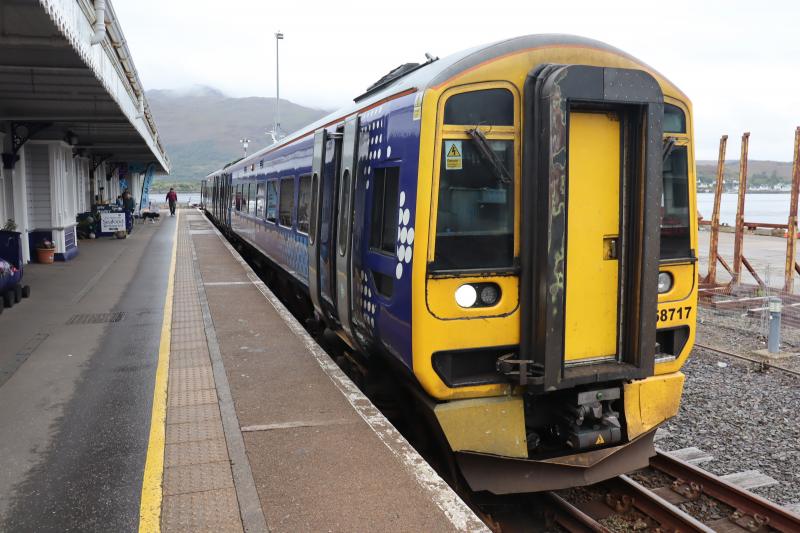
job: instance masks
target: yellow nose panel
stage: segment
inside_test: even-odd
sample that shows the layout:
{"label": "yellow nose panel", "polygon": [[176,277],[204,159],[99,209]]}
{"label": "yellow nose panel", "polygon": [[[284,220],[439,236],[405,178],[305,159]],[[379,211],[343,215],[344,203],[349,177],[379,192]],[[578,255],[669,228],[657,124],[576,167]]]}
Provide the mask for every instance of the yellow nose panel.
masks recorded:
{"label": "yellow nose panel", "polygon": [[565,315],[565,363],[616,356],[617,350],[618,294],[618,244],[620,196],[620,123],[614,115],[603,113],[572,112],[570,116],[568,154],[566,306]]}

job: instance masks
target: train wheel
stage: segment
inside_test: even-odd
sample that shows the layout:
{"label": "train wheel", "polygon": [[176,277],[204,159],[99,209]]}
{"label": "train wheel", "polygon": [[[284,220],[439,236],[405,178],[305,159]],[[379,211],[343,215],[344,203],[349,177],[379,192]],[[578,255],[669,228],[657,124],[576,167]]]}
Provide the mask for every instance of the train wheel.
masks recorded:
{"label": "train wheel", "polygon": [[19,303],[22,299],[22,288],[20,285],[16,285],[13,290],[14,294],[14,299],[15,303]]}
{"label": "train wheel", "polygon": [[30,296],[30,286],[26,285],[23,285],[21,291],[22,289],[22,297],[25,298],[29,298]]}
{"label": "train wheel", "polygon": [[2,296],[3,304],[4,307],[11,308],[14,302],[13,294],[12,290],[9,290],[4,292]]}

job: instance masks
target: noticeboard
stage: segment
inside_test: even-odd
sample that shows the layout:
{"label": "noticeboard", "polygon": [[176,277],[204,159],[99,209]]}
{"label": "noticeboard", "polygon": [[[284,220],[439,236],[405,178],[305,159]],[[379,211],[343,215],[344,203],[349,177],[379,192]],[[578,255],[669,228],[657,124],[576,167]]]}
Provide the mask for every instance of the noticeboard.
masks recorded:
{"label": "noticeboard", "polygon": [[101,215],[101,233],[112,233],[118,231],[126,231],[126,220],[125,213],[103,212]]}

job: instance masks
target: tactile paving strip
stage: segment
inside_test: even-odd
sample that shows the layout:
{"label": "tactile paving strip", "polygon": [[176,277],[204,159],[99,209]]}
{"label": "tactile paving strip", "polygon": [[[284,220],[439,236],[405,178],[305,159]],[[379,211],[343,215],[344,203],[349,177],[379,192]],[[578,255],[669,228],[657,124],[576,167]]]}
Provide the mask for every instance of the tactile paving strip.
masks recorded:
{"label": "tactile paving strip", "polygon": [[179,222],[172,319],[168,398],[161,525],[163,531],[209,532],[226,531],[243,531],[218,401],[204,325],[204,320],[193,270],[191,248],[187,217],[182,217]]}

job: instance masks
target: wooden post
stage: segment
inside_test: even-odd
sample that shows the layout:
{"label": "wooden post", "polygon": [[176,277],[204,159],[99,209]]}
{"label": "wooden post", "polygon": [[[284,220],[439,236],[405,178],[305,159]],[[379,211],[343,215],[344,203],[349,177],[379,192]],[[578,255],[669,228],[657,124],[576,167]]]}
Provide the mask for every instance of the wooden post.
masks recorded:
{"label": "wooden post", "polygon": [[719,225],[721,198],[724,188],[724,169],[727,140],[727,135],[723,135],[720,140],[717,173],[716,178],[714,202],[713,206],[711,222],[710,247],[708,261],[708,272],[705,282],[714,285],[716,281],[717,260],[718,252]]}
{"label": "wooden post", "polygon": [[745,199],[747,188],[747,168],[748,162],[749,132],[745,132],[742,136],[738,187],[738,199],[736,220],[735,233],[733,267],[734,275],[733,284],[739,284],[741,277],[743,246],[744,218]]}
{"label": "wooden post", "polygon": [[784,291],[788,293],[793,293],[793,278],[795,261],[798,205],[798,195],[800,184],[800,161],[798,161],[800,149],[800,126],[795,131],[793,162],[792,171],[792,184],[790,201],[790,205],[787,228],[787,238]]}

